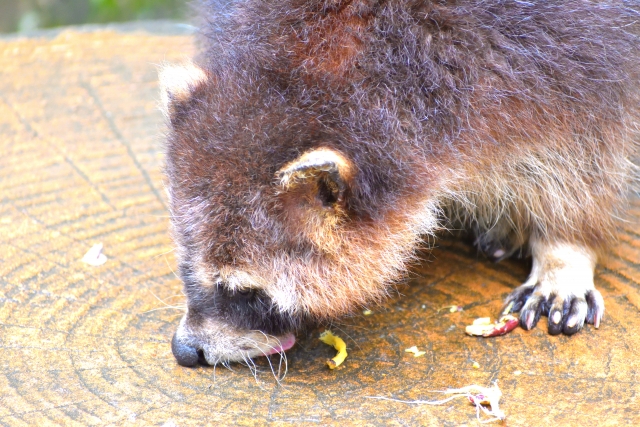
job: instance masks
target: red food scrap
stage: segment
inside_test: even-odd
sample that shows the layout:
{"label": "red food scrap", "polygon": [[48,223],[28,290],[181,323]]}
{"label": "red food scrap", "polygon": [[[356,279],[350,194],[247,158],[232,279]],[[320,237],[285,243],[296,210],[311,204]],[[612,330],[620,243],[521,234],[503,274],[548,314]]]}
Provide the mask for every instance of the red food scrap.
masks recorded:
{"label": "red food scrap", "polygon": [[516,328],[519,323],[519,319],[513,315],[507,314],[502,316],[497,322],[491,322],[491,319],[487,317],[483,318],[479,318],[474,321],[473,324],[466,327],[465,332],[470,335],[475,336],[492,337],[507,334]]}

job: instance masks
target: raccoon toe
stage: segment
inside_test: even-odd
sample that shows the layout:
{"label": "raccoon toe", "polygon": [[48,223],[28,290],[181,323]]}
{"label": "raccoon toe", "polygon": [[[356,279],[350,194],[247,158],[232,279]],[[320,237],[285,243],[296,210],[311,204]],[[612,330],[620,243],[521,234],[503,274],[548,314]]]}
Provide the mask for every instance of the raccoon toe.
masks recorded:
{"label": "raccoon toe", "polygon": [[534,295],[532,294],[523,305],[520,311],[520,326],[526,330],[531,330],[536,326],[542,314],[546,314],[545,309],[547,305],[545,296],[539,295]]}
{"label": "raccoon toe", "polygon": [[605,310],[603,297],[599,291],[594,289],[586,293],[587,310],[586,323],[594,325],[595,328],[599,328],[602,319],[604,315],[604,310]]}

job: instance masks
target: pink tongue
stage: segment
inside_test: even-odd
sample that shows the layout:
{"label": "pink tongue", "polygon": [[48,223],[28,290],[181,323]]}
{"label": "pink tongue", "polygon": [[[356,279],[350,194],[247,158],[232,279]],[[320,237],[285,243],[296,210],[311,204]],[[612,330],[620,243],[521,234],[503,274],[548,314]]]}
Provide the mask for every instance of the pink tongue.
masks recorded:
{"label": "pink tongue", "polygon": [[294,345],[295,341],[295,336],[292,334],[288,334],[280,338],[280,345],[278,346],[274,346],[274,348],[267,351],[266,355],[269,355],[278,353],[282,351],[285,351],[289,349]]}

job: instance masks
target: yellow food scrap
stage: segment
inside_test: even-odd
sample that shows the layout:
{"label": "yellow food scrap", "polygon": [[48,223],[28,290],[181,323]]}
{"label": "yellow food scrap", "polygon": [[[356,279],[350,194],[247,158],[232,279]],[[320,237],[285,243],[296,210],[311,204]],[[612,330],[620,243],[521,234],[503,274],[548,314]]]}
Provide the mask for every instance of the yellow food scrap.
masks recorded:
{"label": "yellow food scrap", "polygon": [[405,350],[405,352],[412,353],[413,353],[414,357],[419,357],[427,353],[424,351],[419,351],[417,347],[418,346],[413,346]]}
{"label": "yellow food scrap", "polygon": [[372,314],[372,311],[367,309],[368,310],[364,310],[363,313],[363,315],[367,316]]}
{"label": "yellow food scrap", "polygon": [[450,306],[446,306],[442,307],[437,310],[438,313],[444,310],[448,310],[450,313],[459,312],[460,312],[464,310],[463,307],[456,305],[452,305]]}
{"label": "yellow food scrap", "polygon": [[480,368],[480,364],[478,362],[474,362],[472,366],[473,366],[474,369],[478,369]]}
{"label": "yellow food scrap", "polygon": [[338,352],[334,358],[327,360],[327,364],[330,369],[334,369],[338,366],[342,364],[346,358],[348,354],[346,350],[346,345],[344,341],[339,337],[334,335],[330,330],[326,330],[320,335],[319,339],[325,344],[333,346]]}

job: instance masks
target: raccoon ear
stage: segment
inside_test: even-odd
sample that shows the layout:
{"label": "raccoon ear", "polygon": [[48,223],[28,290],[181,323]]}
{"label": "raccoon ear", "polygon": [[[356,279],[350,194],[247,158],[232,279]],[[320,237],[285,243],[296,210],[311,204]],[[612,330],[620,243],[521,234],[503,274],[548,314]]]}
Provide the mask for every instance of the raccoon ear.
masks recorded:
{"label": "raccoon ear", "polygon": [[353,177],[353,165],[347,158],[337,151],[329,148],[319,148],[303,154],[295,160],[287,164],[276,173],[276,177],[284,193],[299,189],[319,200],[324,207],[331,207],[344,202],[344,195],[350,184]]}
{"label": "raccoon ear", "polygon": [[206,81],[207,77],[205,71],[192,63],[189,62],[181,65],[166,65],[160,70],[159,75],[161,94],[161,109],[165,116],[170,120],[174,118],[180,105],[189,100],[193,92],[198,86]]}

